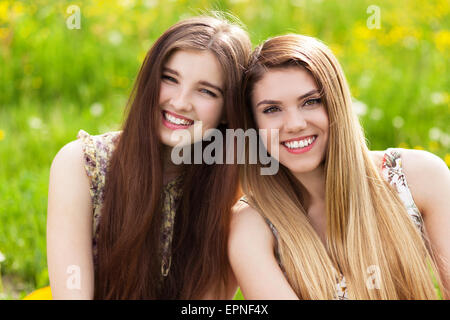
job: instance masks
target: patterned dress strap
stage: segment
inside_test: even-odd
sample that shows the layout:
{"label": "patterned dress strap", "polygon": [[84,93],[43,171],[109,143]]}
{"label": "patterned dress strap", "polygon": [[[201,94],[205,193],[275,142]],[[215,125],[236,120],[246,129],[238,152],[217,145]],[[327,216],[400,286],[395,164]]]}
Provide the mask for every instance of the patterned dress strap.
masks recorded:
{"label": "patterned dress strap", "polygon": [[98,180],[100,179],[99,174],[99,165],[96,148],[95,144],[94,137],[89,134],[83,130],[79,130],[77,138],[81,140],[84,159],[84,165],[86,173],[89,178],[90,182],[90,193],[92,200],[93,204],[97,203],[98,193]]}
{"label": "patterned dress strap", "polygon": [[421,214],[414,201],[406,180],[406,177],[403,171],[402,166],[401,149],[390,148],[385,151],[382,167],[382,174],[384,178],[389,184],[395,188],[409,215],[412,220],[423,235],[423,220]]}
{"label": "patterned dress strap", "polygon": [[105,179],[107,169],[110,161],[109,161],[115,148],[121,131],[109,132],[99,135],[91,135],[83,130],[79,130],[77,137],[81,141],[83,153],[85,170],[89,179],[90,187],[90,193],[92,201],[93,211],[93,247],[94,265],[96,265],[98,233],[98,229],[101,211],[104,199]]}
{"label": "patterned dress strap", "polygon": [[172,259],[172,246],[174,225],[176,212],[182,196],[182,185],[184,174],[183,173],[165,185],[163,189],[162,198],[163,203],[162,214],[161,234],[160,241],[161,248],[160,252],[161,266],[161,273],[162,277],[166,277],[170,270]]}

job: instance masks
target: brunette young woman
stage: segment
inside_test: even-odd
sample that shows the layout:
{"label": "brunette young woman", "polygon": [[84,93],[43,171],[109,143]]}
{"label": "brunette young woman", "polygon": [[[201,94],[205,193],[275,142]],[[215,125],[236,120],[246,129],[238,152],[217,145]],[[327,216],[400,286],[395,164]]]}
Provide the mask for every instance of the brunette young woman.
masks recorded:
{"label": "brunette young woman", "polygon": [[171,159],[171,150],[178,142],[172,138],[175,131],[193,134],[196,124],[201,124],[202,132],[212,128],[221,129],[241,127],[239,91],[244,67],[251,52],[251,45],[247,33],[238,25],[217,17],[196,17],[181,21],[164,32],[149,51],[141,68],[130,99],[127,117],[121,131],[92,136],[81,130],[77,140],[69,143],[58,152],[51,166],[48,207],[47,239],[48,263],[51,288],[54,299],[232,299],[238,287],[230,269],[227,257],[227,238],[231,208],[238,198],[238,169],[236,165],[202,164],[175,165]]}
{"label": "brunette young woman", "polygon": [[[260,165],[244,165],[242,172],[242,186],[245,196],[234,208],[229,240],[229,257],[232,268],[245,298],[250,299],[438,299],[436,285],[445,298],[449,298],[450,274],[450,173],[444,162],[436,156],[424,151],[397,149],[382,151],[369,151],[359,121],[352,108],[351,96],[341,67],[332,53],[322,42],[310,37],[298,35],[286,35],[269,39],[254,51],[245,76],[243,89],[247,100],[247,110],[241,110],[247,117],[246,128],[265,129],[262,133],[269,155],[277,148],[280,168],[276,175],[260,175]],[[270,129],[278,129],[278,141],[274,135]]]}

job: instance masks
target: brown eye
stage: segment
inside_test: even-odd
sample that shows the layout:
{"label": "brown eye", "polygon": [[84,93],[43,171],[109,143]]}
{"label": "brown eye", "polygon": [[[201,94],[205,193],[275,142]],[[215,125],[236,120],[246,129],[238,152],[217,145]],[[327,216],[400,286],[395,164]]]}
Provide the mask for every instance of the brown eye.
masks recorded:
{"label": "brown eye", "polygon": [[177,83],[177,80],[174,78],[170,76],[166,75],[163,74],[162,77],[163,80],[165,80],[175,83]]}
{"label": "brown eye", "polygon": [[270,106],[262,111],[264,112],[262,113],[273,113],[279,110],[280,109],[276,106]]}
{"label": "brown eye", "polygon": [[316,104],[321,103],[321,98],[317,98],[315,99],[311,99],[307,101],[306,101],[304,105],[307,106],[315,105]]}

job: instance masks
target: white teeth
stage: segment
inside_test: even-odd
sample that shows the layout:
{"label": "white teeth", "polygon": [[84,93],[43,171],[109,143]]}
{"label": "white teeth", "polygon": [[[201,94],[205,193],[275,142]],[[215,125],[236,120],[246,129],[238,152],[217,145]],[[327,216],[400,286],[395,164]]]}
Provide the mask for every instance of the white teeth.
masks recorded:
{"label": "white teeth", "polygon": [[285,142],[284,145],[290,149],[303,148],[308,146],[314,142],[316,138],[315,136],[310,138],[298,141]]}
{"label": "white teeth", "polygon": [[173,116],[166,112],[164,112],[164,115],[165,119],[174,124],[179,125],[190,125],[193,123],[189,121],[184,119],[177,118]]}

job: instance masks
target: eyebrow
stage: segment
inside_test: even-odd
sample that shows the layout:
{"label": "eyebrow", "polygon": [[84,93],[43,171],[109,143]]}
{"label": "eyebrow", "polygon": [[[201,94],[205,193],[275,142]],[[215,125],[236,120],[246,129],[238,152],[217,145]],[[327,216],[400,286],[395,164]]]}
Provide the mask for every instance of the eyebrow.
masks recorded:
{"label": "eyebrow", "polygon": [[223,95],[224,94],[222,89],[221,88],[206,81],[199,81],[199,84],[203,85],[208,86],[218,91]]}
{"label": "eyebrow", "polygon": [[173,74],[179,76],[179,73],[176,71],[167,67],[163,67],[163,71],[162,69],[163,72],[168,72]]}
{"label": "eyebrow", "polygon": [[[224,93],[222,89],[218,86],[211,83],[207,81],[202,80],[198,82],[199,84],[210,87],[218,91],[223,95]],[[176,71],[167,67],[164,67],[163,70],[163,72],[168,72],[173,74],[177,76],[180,76],[180,74]]]}
{"label": "eyebrow", "polygon": [[[283,102],[276,100],[263,100],[259,102],[258,103],[255,107],[256,109],[259,105],[268,104],[280,104]],[[297,100],[298,101],[305,99],[307,97],[312,95],[316,93],[319,93],[319,90],[315,89],[312,90],[298,97]]]}

